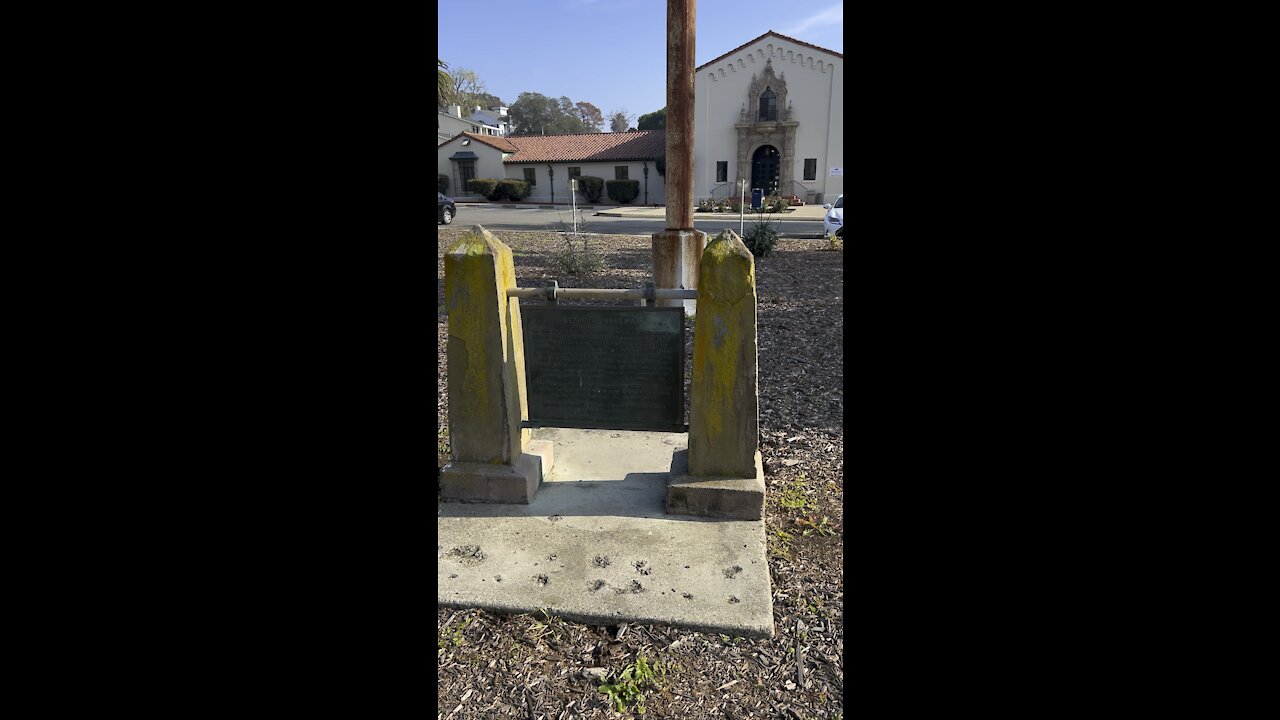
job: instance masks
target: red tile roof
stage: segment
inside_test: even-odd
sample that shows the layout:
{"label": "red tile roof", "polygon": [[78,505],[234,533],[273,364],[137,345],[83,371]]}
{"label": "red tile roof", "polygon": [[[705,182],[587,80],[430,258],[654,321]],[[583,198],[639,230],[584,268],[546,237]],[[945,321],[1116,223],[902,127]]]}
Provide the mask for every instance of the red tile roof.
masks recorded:
{"label": "red tile roof", "polygon": [[834,51],[786,36],[771,30],[764,34],[737,47],[695,68],[695,72],[699,71],[706,67],[723,59],[768,36],[773,36],[786,41],[791,42],[828,53],[836,57],[843,59],[843,55]]}
{"label": "red tile roof", "polygon": [[442,147],[464,136],[510,155],[504,163],[621,161],[653,159],[665,150],[665,130],[618,133],[600,133],[573,135],[527,136],[496,137],[469,132],[462,132],[437,147]]}
{"label": "red tile roof", "polygon": [[652,159],[665,150],[665,130],[615,133],[599,133],[574,135],[524,136],[509,136],[505,139],[518,150],[515,154],[505,159],[505,163],[645,160]]}

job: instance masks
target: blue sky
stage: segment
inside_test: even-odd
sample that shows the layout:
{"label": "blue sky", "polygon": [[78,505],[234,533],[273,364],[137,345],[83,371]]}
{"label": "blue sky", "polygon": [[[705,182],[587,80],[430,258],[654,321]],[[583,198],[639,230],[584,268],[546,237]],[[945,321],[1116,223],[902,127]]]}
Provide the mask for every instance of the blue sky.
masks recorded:
{"label": "blue sky", "polygon": [[[540,0],[488,3],[463,0],[440,0],[438,7],[438,57],[454,68],[474,69],[489,91],[510,105],[521,92],[536,92],[552,97],[569,96],[574,102],[587,101],[596,105],[607,118],[612,111],[624,109],[634,118],[665,106],[666,0]],[[843,0],[818,0],[814,3],[788,3],[775,0],[696,0],[696,65],[700,65],[771,30],[843,54]]]}

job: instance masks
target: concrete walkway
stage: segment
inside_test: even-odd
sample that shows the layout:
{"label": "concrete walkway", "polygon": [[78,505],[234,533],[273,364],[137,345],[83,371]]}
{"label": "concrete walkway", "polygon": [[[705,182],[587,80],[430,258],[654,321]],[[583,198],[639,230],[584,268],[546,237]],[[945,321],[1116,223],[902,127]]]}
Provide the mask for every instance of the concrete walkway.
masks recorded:
{"label": "concrete walkway", "polygon": [[554,465],[530,506],[442,503],[438,509],[437,584],[440,607],[476,607],[499,612],[532,613],[544,609],[551,614],[584,623],[607,625],[623,622],[654,623],[739,636],[766,638],[773,636],[772,593],[767,561],[764,521],[724,520],[667,515],[665,497],[673,451],[687,447],[687,434],[539,428],[532,435],[554,443]]}

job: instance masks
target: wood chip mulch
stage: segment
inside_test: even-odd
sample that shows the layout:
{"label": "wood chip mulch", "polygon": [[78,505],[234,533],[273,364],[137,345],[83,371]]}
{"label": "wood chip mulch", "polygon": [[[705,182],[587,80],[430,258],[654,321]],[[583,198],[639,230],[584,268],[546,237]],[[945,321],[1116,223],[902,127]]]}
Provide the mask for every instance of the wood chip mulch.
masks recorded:
{"label": "wood chip mulch", "polygon": [[[767,485],[766,520],[777,636],[770,640],[749,640],[650,625],[588,626],[539,615],[498,616],[481,610],[438,609],[438,719],[505,718],[544,720],[617,717],[613,704],[598,688],[643,656],[649,663],[664,662],[666,678],[647,687],[643,703],[632,701],[623,714],[649,718],[791,718],[801,720],[843,718],[844,647],[843,618],[843,250],[831,250],[826,240],[780,239],[776,254],[756,261],[758,304],[761,438]],[[552,257],[565,241],[555,233],[494,232],[513,249],[518,284],[535,287],[556,279],[561,287],[633,288],[650,280],[651,244],[649,236],[594,235],[589,245],[605,259],[605,269],[584,279],[559,272]],[[444,306],[443,253],[470,228],[457,226],[438,229],[438,441],[438,466],[447,461],[447,317]]]}

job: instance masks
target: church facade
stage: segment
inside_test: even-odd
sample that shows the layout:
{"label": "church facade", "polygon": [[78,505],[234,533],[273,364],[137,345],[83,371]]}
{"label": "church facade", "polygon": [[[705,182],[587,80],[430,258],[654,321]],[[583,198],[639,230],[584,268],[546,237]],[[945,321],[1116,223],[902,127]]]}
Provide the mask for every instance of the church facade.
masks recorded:
{"label": "church facade", "polygon": [[747,196],[756,187],[768,194],[794,195],[809,203],[833,202],[843,191],[843,55],[771,31],[695,69],[694,197],[719,199],[738,193],[740,180],[747,180]]}

